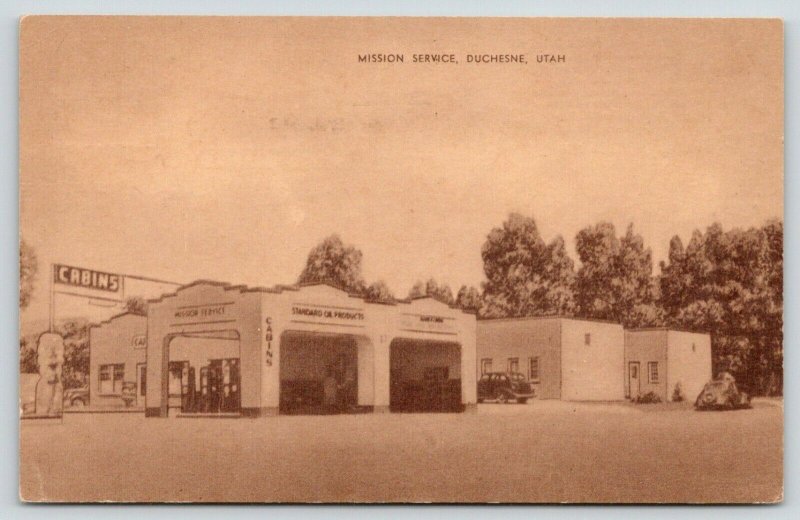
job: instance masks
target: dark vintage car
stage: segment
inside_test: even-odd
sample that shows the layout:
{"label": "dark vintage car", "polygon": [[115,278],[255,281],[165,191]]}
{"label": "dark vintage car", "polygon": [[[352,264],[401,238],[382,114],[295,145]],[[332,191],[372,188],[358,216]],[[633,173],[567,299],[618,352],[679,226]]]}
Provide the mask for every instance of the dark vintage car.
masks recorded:
{"label": "dark vintage car", "polygon": [[745,392],[739,391],[736,385],[735,380],[729,373],[723,373],[717,378],[707,383],[696,399],[695,408],[699,410],[730,410],[744,408],[749,408],[751,403],[751,397]]}
{"label": "dark vintage car", "polygon": [[83,387],[79,388],[75,388],[64,390],[64,397],[63,401],[65,406],[78,408],[87,406],[89,403],[89,391],[88,387]]}
{"label": "dark vintage car", "polygon": [[520,373],[513,373],[493,372],[482,375],[478,382],[478,391],[477,400],[479,404],[485,400],[494,400],[500,403],[506,403],[515,399],[518,403],[525,403],[529,399],[534,397],[534,391],[524,375]]}

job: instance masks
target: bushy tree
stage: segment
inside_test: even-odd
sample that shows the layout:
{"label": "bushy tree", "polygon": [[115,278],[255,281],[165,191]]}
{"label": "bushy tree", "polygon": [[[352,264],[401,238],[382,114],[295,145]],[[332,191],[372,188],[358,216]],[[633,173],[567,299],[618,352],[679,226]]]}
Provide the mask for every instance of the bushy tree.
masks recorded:
{"label": "bushy tree", "polygon": [[482,297],[479,291],[474,287],[463,285],[458,292],[455,301],[456,306],[463,310],[476,313],[476,314],[480,312],[483,305]]}
{"label": "bushy tree", "polygon": [[128,298],[125,303],[124,312],[128,312],[134,314],[145,316],[147,315],[148,307],[148,303],[146,299],[142,297],[138,296],[134,296]]}
{"label": "bushy tree", "polygon": [[20,260],[19,271],[20,278],[19,285],[19,305],[21,310],[26,308],[30,302],[33,289],[33,285],[38,268],[38,261],[34,249],[23,240],[20,240],[19,251]]}
{"label": "bushy tree", "polygon": [[27,337],[20,337],[20,373],[38,373],[38,362],[35,342],[33,342]]}
{"label": "bushy tree", "polygon": [[65,346],[63,372],[63,383],[65,389],[83,386],[87,383],[89,372],[89,323],[84,319],[69,319],[58,324],[55,331],[63,337]]}
{"label": "bushy tree", "polygon": [[453,305],[455,301],[451,288],[445,283],[440,284],[435,279],[431,278],[425,282],[419,281],[414,284],[409,292],[408,298],[415,298],[429,296],[449,305]]}
{"label": "bushy tree", "polygon": [[328,282],[349,292],[357,294],[363,294],[365,287],[361,268],[362,252],[353,246],[344,244],[338,235],[334,234],[326,238],[310,251],[305,267],[298,279],[298,283],[307,283]]}
{"label": "bushy tree", "polygon": [[782,392],[783,328],[783,223],[778,221],[770,221],[760,228],[723,230],[719,223],[708,227],[705,232],[695,231],[685,249],[678,236],[672,239],[667,262],[662,262],[662,274],[660,278],[660,301],[670,325],[711,332],[715,371],[731,371],[741,383],[757,393],[778,393]]}
{"label": "bushy tree", "polygon": [[367,301],[386,303],[390,303],[395,301],[395,298],[390,289],[382,279],[369,285],[365,290],[364,296]]}
{"label": "bushy tree", "polygon": [[488,317],[508,317],[563,314],[572,314],[575,308],[573,286],[575,277],[574,264],[567,254],[563,239],[559,236],[548,244],[544,242],[533,219],[513,212],[502,225],[489,233],[481,251],[486,279],[483,285],[483,314]]}
{"label": "bushy tree", "polygon": [[624,236],[618,238],[613,224],[602,222],[596,225],[584,228],[576,235],[576,250],[582,263],[577,273],[575,288],[578,312],[582,317],[615,321],[630,327],[656,325],[662,321],[662,314],[654,304],[652,252],[645,247],[642,237],[634,232],[633,225],[629,225]]}

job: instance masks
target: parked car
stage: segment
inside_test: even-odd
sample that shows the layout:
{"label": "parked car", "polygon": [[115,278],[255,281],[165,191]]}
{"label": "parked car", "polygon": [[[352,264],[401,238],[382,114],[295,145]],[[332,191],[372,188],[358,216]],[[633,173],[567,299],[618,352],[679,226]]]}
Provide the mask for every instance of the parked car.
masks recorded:
{"label": "parked car", "polygon": [[76,407],[86,407],[89,403],[89,391],[88,387],[83,387],[79,388],[75,388],[64,390],[64,397],[63,401],[65,406]]}
{"label": "parked car", "polygon": [[506,403],[515,399],[518,403],[524,404],[529,399],[534,397],[534,391],[524,375],[520,373],[513,373],[493,372],[482,375],[478,382],[478,391],[477,400],[479,404],[486,400],[494,400],[500,403]]}
{"label": "parked car", "polygon": [[735,380],[730,374],[725,372],[712,381],[708,382],[698,396],[695,403],[695,408],[699,410],[724,409],[731,409],[749,408],[751,403],[751,398],[747,393],[739,390],[736,385]]}

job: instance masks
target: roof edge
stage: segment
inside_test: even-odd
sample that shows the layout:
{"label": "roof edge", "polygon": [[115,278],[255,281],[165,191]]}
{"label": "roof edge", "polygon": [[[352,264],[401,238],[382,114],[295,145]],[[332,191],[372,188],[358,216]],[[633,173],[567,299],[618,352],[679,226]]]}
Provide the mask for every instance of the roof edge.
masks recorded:
{"label": "roof edge", "polygon": [[622,326],[622,324],[614,321],[591,318],[585,318],[558,314],[553,315],[525,316],[519,317],[483,318],[478,318],[478,322],[494,322],[517,321],[530,321],[551,319],[560,320],[566,320],[584,322],[602,323],[605,324],[618,325]]}
{"label": "roof edge", "polygon": [[454,304],[450,304],[442,299],[431,295],[426,295],[412,298],[400,299],[395,299],[391,302],[374,300],[358,294],[348,291],[337,285],[328,281],[316,281],[289,285],[277,284],[269,289],[261,286],[251,287],[241,284],[237,285],[208,279],[199,279],[182,286],[171,292],[163,294],[156,298],[147,299],[147,303],[160,303],[166,299],[175,297],[181,292],[195,286],[204,285],[219,287],[226,291],[238,291],[242,293],[250,293],[254,292],[270,294],[279,294],[285,291],[299,291],[307,287],[320,286],[326,286],[345,293],[348,297],[360,299],[367,304],[387,305],[410,304],[414,301],[429,298],[442,304],[453,310],[458,310],[465,314],[477,315],[477,311],[462,309]]}

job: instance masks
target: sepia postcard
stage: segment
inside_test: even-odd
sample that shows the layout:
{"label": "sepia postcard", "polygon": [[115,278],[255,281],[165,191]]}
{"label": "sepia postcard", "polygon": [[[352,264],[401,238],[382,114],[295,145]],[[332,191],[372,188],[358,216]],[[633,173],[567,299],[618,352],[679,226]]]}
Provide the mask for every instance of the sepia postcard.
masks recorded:
{"label": "sepia postcard", "polygon": [[31,16],[20,20],[20,253],[19,494],[27,502],[486,503],[773,503],[783,501],[783,22],[771,19],[422,18]]}

